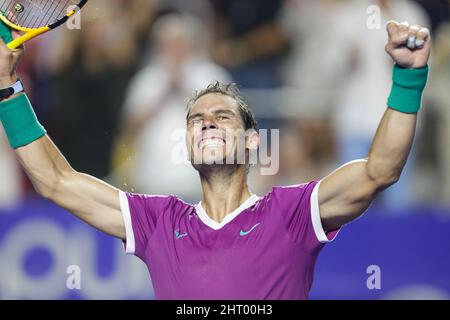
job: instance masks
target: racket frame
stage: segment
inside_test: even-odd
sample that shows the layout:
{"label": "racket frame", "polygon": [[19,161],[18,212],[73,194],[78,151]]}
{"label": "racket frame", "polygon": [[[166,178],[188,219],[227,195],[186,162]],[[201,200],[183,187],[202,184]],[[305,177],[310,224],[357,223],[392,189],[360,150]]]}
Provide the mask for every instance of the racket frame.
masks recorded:
{"label": "racket frame", "polygon": [[52,24],[43,27],[37,28],[30,28],[19,26],[15,24],[8,20],[4,14],[0,10],[0,20],[4,23],[9,27],[13,29],[25,33],[20,37],[7,44],[8,48],[12,49],[16,49],[24,43],[40,35],[58,27],[67,22],[70,17],[71,17],[81,10],[82,7],[86,4],[88,0],[81,0],[78,5],[74,5],[74,9],[69,12],[63,17]]}

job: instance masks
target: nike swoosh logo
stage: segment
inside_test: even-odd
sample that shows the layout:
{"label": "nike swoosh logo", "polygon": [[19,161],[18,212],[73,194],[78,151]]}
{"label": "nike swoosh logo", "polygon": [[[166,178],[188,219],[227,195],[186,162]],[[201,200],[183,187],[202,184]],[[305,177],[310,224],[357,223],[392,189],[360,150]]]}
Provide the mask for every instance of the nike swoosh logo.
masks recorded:
{"label": "nike swoosh logo", "polygon": [[180,233],[177,229],[175,232],[175,236],[177,240],[178,240],[187,236],[187,233],[180,234]]}
{"label": "nike swoosh logo", "polygon": [[246,236],[251,233],[254,229],[260,225],[260,223],[257,223],[257,224],[253,226],[250,230],[246,231],[241,230],[240,232],[240,236]]}

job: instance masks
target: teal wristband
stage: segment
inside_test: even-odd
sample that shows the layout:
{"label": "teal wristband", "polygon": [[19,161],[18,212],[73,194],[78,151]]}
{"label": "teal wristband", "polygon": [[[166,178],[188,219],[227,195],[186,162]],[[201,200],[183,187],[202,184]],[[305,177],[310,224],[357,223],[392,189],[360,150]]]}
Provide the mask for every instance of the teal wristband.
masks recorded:
{"label": "teal wristband", "polygon": [[393,76],[393,84],[390,96],[387,103],[389,108],[399,111],[399,112],[411,114],[418,113],[421,107],[422,94],[427,82],[429,69],[428,66],[417,69],[408,69],[402,68],[396,64],[394,67]]}
{"label": "teal wristband", "polygon": [[39,123],[29,100],[25,94],[22,94],[17,97],[0,103],[0,119],[3,125],[11,146],[15,149],[25,146],[40,138],[46,134],[46,132],[42,125]]}
{"label": "teal wristband", "polygon": [[11,31],[11,29],[0,20],[0,36],[5,43],[6,44],[7,44],[13,41],[13,37]]}

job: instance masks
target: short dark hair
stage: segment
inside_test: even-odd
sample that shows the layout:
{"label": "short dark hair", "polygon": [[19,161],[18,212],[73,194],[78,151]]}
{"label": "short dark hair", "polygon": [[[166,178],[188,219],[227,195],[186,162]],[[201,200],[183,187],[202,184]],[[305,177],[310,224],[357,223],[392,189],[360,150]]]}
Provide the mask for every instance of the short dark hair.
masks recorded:
{"label": "short dark hair", "polygon": [[187,106],[187,119],[192,107],[200,98],[208,94],[214,94],[212,93],[221,94],[233,98],[236,102],[239,108],[240,114],[244,124],[245,130],[253,129],[257,131],[257,122],[254,114],[249,105],[245,102],[244,98],[240,94],[239,89],[235,83],[224,84],[218,81],[212,83],[202,90],[195,91],[192,97],[188,99]]}

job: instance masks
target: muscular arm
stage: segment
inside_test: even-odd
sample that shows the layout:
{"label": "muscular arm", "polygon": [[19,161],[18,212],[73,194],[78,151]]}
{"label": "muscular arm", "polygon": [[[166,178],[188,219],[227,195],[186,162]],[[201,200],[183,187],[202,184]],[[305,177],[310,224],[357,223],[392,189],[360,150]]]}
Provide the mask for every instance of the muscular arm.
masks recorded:
{"label": "muscular arm", "polygon": [[[2,102],[0,105],[1,115],[0,119],[7,132],[11,143],[15,147],[18,158],[38,193],[66,209],[82,220],[94,227],[108,234],[122,239],[126,238],[124,223],[121,214],[118,190],[99,180],[84,174],[76,172],[69,164],[47,135],[42,136],[40,128],[36,130],[37,125],[31,107],[27,105],[28,101],[21,96],[12,96],[10,100],[22,99],[19,106]],[[13,50],[8,49],[4,42],[0,39],[0,88],[6,88],[17,81],[16,67],[23,53],[23,47]],[[3,38],[9,29],[4,28],[0,38]],[[14,38],[19,36],[16,32],[12,32]],[[15,142],[14,138],[21,138]],[[26,134],[28,130],[28,138]]]}
{"label": "muscular arm", "polygon": [[[381,121],[374,139],[367,159],[354,161],[340,168],[322,180],[319,190],[319,201],[320,213],[323,226],[326,231],[335,229],[355,219],[363,213],[369,206],[376,194],[397,182],[405,165],[412,146],[416,128],[417,115],[398,111],[388,108]],[[418,26],[412,26],[390,22],[388,26],[389,42],[386,49],[396,63],[405,68],[414,69],[425,67],[430,55],[430,41],[428,31]],[[412,34],[423,44],[420,48],[410,49],[406,47],[407,41]]]}
{"label": "muscular arm", "polygon": [[44,136],[28,145],[17,149],[16,152],[21,163],[27,174],[31,180],[37,192],[41,195],[67,210],[90,225],[110,235],[123,239],[125,239],[125,228],[121,214],[118,190],[111,186],[95,178],[75,171],[66,160],[48,136]]}
{"label": "muscular arm", "polygon": [[319,191],[319,199],[322,222],[325,230],[333,230],[355,219],[367,209],[377,193],[397,182],[410,152],[415,133],[417,116],[388,109],[385,114],[380,124],[367,159],[354,161],[338,169],[322,181]]}

